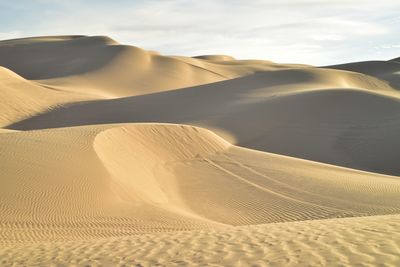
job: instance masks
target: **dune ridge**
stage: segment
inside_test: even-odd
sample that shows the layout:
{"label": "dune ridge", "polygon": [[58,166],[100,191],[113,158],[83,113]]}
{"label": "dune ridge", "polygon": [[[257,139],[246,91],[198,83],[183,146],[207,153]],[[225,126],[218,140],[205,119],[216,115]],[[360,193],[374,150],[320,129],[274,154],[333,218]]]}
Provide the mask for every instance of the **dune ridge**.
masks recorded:
{"label": "dune ridge", "polygon": [[149,93],[219,81],[248,74],[265,68],[269,68],[272,63],[264,66],[263,62],[243,62],[233,67],[215,62],[204,61],[200,59],[164,56],[146,51],[138,47],[122,45],[107,36],[75,36],[70,38],[63,36],[61,37],[50,37],[19,39],[0,42],[0,65],[13,71],[30,80],[38,80],[53,87],[76,92],[82,92],[108,98],[142,94]]}
{"label": "dune ridge", "polygon": [[[328,218],[398,213],[400,209],[400,180],[394,177],[368,173],[236,147],[209,131],[191,126],[168,124],[124,124],[89,126],[33,131],[2,133],[0,140],[2,151],[9,151],[13,148],[14,154],[2,153],[0,162],[6,167],[2,177],[16,177],[16,180],[3,179],[1,188],[2,220],[6,225],[20,227],[22,222],[31,225],[49,224],[54,226],[93,223],[92,228],[101,227],[101,221],[112,225],[124,220],[124,226],[132,231],[158,231],[159,224],[152,225],[154,218],[164,217],[161,226],[175,230],[196,228],[207,225],[241,225]],[[230,184],[222,196],[219,191],[222,186]],[[303,183],[313,184],[312,189]],[[86,160],[82,167],[81,158]],[[371,194],[377,196],[371,200]],[[19,162],[24,162],[22,169]],[[140,213],[140,220],[135,220]],[[47,165],[46,171],[41,167]]]}
{"label": "dune ridge", "polygon": [[396,138],[400,134],[399,121],[400,104],[398,93],[386,84],[376,79],[353,73],[315,69],[294,69],[257,73],[252,75],[211,84],[152,94],[107,100],[94,100],[56,109],[7,126],[10,129],[25,130],[95,124],[135,122],[158,122],[191,124],[213,130],[235,144],[254,149],[297,157],[369,171],[395,175],[400,175],[400,170],[396,160],[400,148]]}
{"label": "dune ridge", "polygon": [[326,67],[335,69],[352,71],[366,74],[371,76],[376,77],[389,83],[393,88],[400,89],[400,63],[398,59],[394,59],[387,61],[371,61],[350,63],[330,66]]}
{"label": "dune ridge", "polygon": [[399,251],[400,169],[398,162],[400,147],[400,97],[398,89],[398,60],[361,62],[322,67],[296,64],[283,64],[262,60],[238,60],[228,55],[208,55],[189,57],[162,55],[133,46],[123,45],[107,36],[49,36],[0,41],[0,266],[28,265],[159,266],[308,266],[400,265]]}
{"label": "dune ridge", "polygon": [[0,92],[1,96],[0,103],[1,112],[0,117],[0,127],[4,127],[8,124],[34,116],[38,114],[47,112],[51,109],[64,104],[80,101],[94,99],[82,93],[72,94],[64,91],[58,90],[48,87],[36,82],[27,80],[8,69],[0,66]]}

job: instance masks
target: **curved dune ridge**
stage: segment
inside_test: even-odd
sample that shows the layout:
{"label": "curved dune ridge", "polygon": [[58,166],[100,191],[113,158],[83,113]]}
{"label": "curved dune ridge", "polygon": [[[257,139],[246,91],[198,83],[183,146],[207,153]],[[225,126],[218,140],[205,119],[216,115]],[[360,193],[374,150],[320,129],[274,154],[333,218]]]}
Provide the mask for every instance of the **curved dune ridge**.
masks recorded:
{"label": "curved dune ridge", "polygon": [[400,210],[400,167],[398,163],[400,147],[400,101],[397,83],[397,61],[364,62],[317,68],[308,65],[282,64],[259,60],[239,60],[223,55],[209,55],[193,57],[165,56],[133,46],[122,45],[107,36],[75,36],[39,37],[0,41],[0,266],[30,265],[153,266],[231,266],[378,265],[396,266],[400,264],[400,237],[397,233]]}
{"label": "curved dune ridge", "polygon": [[231,56],[225,55],[202,55],[200,56],[196,56],[192,58],[197,58],[202,59],[214,61],[231,61],[236,59]]}
{"label": "curved dune ridge", "polygon": [[1,110],[0,117],[0,127],[4,127],[9,124],[20,120],[26,119],[38,114],[46,112],[55,107],[67,103],[82,100],[93,99],[82,93],[71,94],[67,92],[53,90],[35,82],[27,80],[6,68],[0,66],[0,106]]}
{"label": "curved dune ridge", "polygon": [[59,37],[49,37],[18,39],[0,42],[0,65],[6,67],[28,79],[38,80],[53,87],[66,90],[82,92],[103,97],[117,97],[149,93],[207,83],[219,81],[248,74],[271,66],[260,62],[243,62],[234,67],[227,65],[195,59],[163,56],[132,46],[122,45],[108,37],[102,36],[80,36],[68,37],[63,36]]}
{"label": "curved dune ridge", "polygon": [[[174,230],[195,228],[205,225],[241,225],[366,215],[397,213],[400,209],[400,180],[394,177],[356,171],[318,163],[240,148],[230,144],[210,131],[192,126],[161,124],[125,124],[75,127],[50,130],[3,133],[0,138],[2,150],[7,151],[14,150],[14,156],[4,152],[0,155],[4,169],[1,190],[2,218],[5,226],[12,227],[37,226],[48,224],[55,228],[71,227],[75,224],[93,223],[93,228],[103,220],[111,224],[123,223],[127,230],[158,231],[158,225],[151,226],[156,215],[164,217],[166,227]],[[82,157],[86,162],[82,166]],[[23,167],[17,162],[24,162]],[[140,220],[136,220],[139,213]]]}
{"label": "curved dune ridge", "polygon": [[160,122],[192,124],[214,130],[232,142],[245,147],[364,170],[395,175],[400,175],[400,167],[397,163],[400,147],[397,137],[400,133],[400,103],[397,93],[386,84],[375,79],[352,73],[314,69],[295,69],[261,73],[217,83],[154,94],[108,100],[90,101],[58,109],[12,124],[7,128],[22,130],[96,124],[134,122]]}
{"label": "curved dune ridge", "polygon": [[386,81],[394,88],[400,91],[400,61],[397,59],[386,61],[371,61],[350,63],[331,66],[327,67],[341,70],[345,70],[357,72],[366,74]]}

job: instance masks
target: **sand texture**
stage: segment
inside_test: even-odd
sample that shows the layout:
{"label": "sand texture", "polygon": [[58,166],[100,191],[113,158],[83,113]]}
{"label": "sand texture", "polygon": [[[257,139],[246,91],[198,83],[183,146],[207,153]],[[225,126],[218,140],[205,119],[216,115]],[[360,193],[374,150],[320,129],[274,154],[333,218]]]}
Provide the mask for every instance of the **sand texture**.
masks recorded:
{"label": "sand texture", "polygon": [[400,260],[400,95],[400,60],[359,62],[323,67],[256,60],[238,60],[228,55],[206,55],[194,57],[166,56],[136,47],[123,45],[105,36],[50,36],[0,41],[0,266],[322,266],[400,266]]}

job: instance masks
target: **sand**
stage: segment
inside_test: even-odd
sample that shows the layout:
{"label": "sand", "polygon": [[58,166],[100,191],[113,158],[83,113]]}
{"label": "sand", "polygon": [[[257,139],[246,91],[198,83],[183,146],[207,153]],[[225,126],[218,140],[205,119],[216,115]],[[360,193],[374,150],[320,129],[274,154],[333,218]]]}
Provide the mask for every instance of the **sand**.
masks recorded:
{"label": "sand", "polygon": [[103,36],[56,36],[9,40],[0,42],[0,189],[0,265],[5,266],[156,266],[353,266],[400,265],[400,237],[396,230],[400,225],[400,167],[398,163],[400,147],[400,96],[397,90],[397,61],[351,63],[339,66],[319,67],[254,60],[237,60],[227,55],[209,55],[194,57],[168,56],[125,45]]}
{"label": "sand", "polygon": [[398,266],[400,250],[400,238],[398,230],[400,226],[400,218],[397,214],[392,216],[376,216],[287,223],[268,224],[236,227],[232,229],[214,230],[187,231],[153,234],[136,235],[117,238],[106,238],[93,240],[38,243],[29,243],[14,245],[7,245],[0,251],[1,263],[5,265],[12,263],[19,265],[45,265],[50,262],[57,266],[73,265],[82,266],[233,266]]}

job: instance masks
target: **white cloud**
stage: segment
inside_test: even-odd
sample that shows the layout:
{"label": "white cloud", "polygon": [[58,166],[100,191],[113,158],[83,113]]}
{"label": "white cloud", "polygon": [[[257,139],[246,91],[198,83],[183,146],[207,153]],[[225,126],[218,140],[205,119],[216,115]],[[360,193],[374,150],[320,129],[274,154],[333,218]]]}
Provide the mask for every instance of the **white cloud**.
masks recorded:
{"label": "white cloud", "polygon": [[345,39],[344,36],[337,34],[326,34],[320,33],[322,34],[313,34],[309,37],[311,37],[311,39],[318,41],[340,41]]}
{"label": "white cloud", "polygon": [[126,0],[98,1],[73,0],[69,1],[53,0],[33,0],[23,7],[28,10],[40,2],[43,7],[34,12],[25,11],[25,24],[4,28],[6,32],[14,31],[21,35],[78,34],[101,34],[108,35],[118,41],[169,54],[179,54],[190,55],[216,53],[230,54],[239,58],[262,58],[277,61],[287,61],[317,64],[328,64],[356,60],[368,59],[376,46],[383,50],[379,56],[383,58],[389,58],[399,56],[393,54],[395,49],[386,49],[381,46],[389,44],[398,44],[400,40],[399,18],[400,2],[388,0],[375,1],[341,0],[286,0],[278,1],[266,0],[240,1],[204,0],[130,1]]}
{"label": "white cloud", "polygon": [[13,39],[22,37],[24,35],[21,32],[17,31],[12,31],[10,32],[0,32],[0,40],[2,40]]}
{"label": "white cloud", "polygon": [[377,48],[380,49],[378,48],[384,49],[389,49],[400,48],[400,44],[389,44],[385,45],[381,45],[380,47]]}

